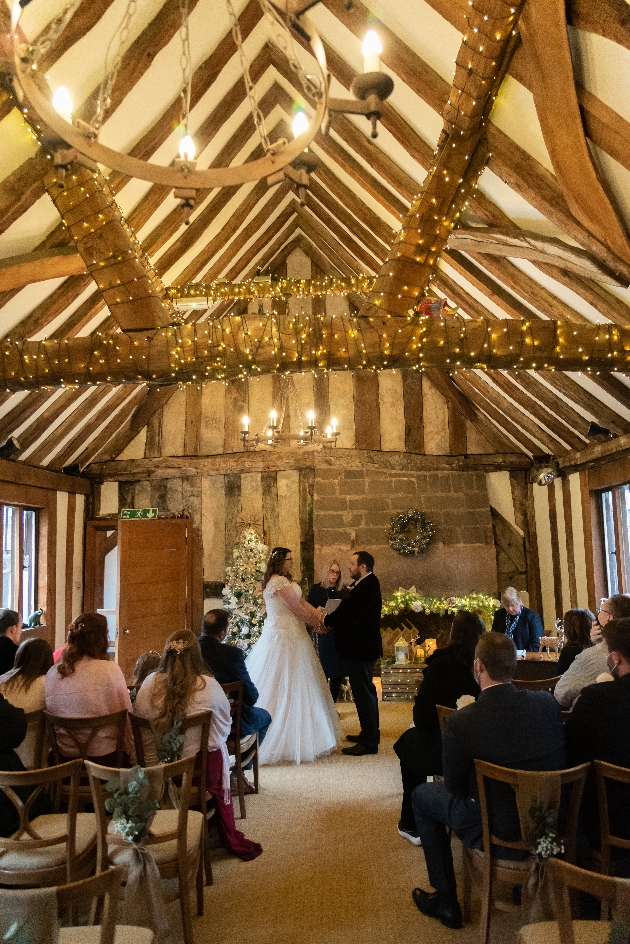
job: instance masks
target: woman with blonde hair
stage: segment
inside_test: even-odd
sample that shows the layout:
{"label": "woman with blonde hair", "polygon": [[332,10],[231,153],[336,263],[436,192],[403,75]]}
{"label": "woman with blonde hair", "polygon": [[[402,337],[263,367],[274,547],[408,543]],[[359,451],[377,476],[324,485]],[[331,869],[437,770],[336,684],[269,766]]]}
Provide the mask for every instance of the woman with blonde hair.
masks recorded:
{"label": "woman with blonde hair", "polygon": [[[331,629],[328,633],[320,635],[308,628],[324,674],[328,680],[333,703],[337,701],[342,682],[348,674],[347,662],[339,656],[336,649],[335,636],[335,630]],[[320,582],[312,585],[307,598],[307,602],[316,608],[321,607],[325,608],[329,600],[341,600],[347,592],[343,586],[341,568],[338,560],[334,559],[322,569]]]}
{"label": "woman with blonde hair", "polygon": [[[0,692],[13,707],[22,709],[26,714],[42,710],[45,706],[45,680],[46,674],[53,664],[53,656],[50,644],[44,639],[33,638],[23,641],[16,652],[14,668],[0,677]],[[35,729],[27,732],[26,738],[15,750],[26,768],[33,768],[35,761],[35,752],[37,733]]]}
{"label": "woman with blonde hair", "polygon": [[[263,847],[247,838],[235,826],[233,806],[231,800],[229,764],[226,741],[231,729],[230,705],[222,687],[211,675],[203,659],[197,638],[189,630],[181,630],[171,634],[167,639],[160,662],[155,672],[147,676],[136,696],[134,710],[136,714],[150,720],[158,744],[177,722],[188,716],[211,710],[212,714],[209,731],[207,788],[215,800],[217,811],[217,827],[222,846],[243,860],[251,860],[260,855]],[[196,752],[195,729],[186,731],[183,752],[184,757]],[[158,762],[154,745],[147,745],[146,760],[149,765]]]}
{"label": "woman with blonde hair", "polygon": [[492,631],[503,633],[513,640],[517,650],[538,652],[540,647],[540,637],[544,635],[544,630],[542,620],[539,614],[524,606],[520,593],[514,587],[506,587],[501,596],[501,608],[495,612],[492,627]]}
{"label": "woman with blonde hair", "polygon": [[339,721],[324,674],[304,625],[318,625],[322,614],[303,599],[300,585],[293,580],[292,571],[293,558],[290,548],[277,547],[272,550],[262,584],[267,616],[260,636],[247,657],[246,664],[250,675],[259,692],[258,705],[269,712],[273,720],[260,750],[260,762],[265,764],[284,763],[301,763],[335,751],[340,735]]}

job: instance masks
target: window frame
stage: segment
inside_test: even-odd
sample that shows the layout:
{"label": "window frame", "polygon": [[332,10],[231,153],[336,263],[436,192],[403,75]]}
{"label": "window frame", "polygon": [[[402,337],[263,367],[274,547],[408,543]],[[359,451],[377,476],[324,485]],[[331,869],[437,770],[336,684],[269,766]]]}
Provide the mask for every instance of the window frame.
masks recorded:
{"label": "window frame", "polygon": [[[626,490],[630,489],[630,482],[623,482],[596,490],[599,527],[605,588],[605,595],[609,597],[613,593],[630,593],[630,537],[626,520]],[[609,558],[614,554],[615,560],[615,568],[616,588],[611,581],[611,568]],[[610,496],[611,509],[609,517],[613,520],[608,521],[605,505],[608,496]],[[614,550],[609,550],[612,536],[614,540]]]}

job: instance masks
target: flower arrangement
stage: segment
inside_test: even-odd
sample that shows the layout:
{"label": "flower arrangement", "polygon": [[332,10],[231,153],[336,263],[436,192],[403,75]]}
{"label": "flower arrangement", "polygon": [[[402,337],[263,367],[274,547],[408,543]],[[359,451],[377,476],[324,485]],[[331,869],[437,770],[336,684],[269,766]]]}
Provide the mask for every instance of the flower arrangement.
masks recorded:
{"label": "flower arrangement", "polygon": [[266,613],[265,605],[260,586],[266,568],[269,552],[268,547],[262,543],[255,529],[249,526],[242,533],[233,551],[233,565],[226,569],[226,582],[223,592],[225,610],[230,613],[229,634],[226,641],[248,652],[261,633]]}
{"label": "flower arrangement", "polygon": [[558,818],[558,813],[557,809],[550,808],[548,804],[537,797],[533,801],[529,810],[529,816],[532,823],[532,829],[531,833],[534,843],[532,851],[537,857],[545,859],[564,852],[564,845],[558,838],[557,826]]}
{"label": "flower arrangement", "polygon": [[160,747],[158,749],[158,760],[160,764],[166,764],[174,762],[180,759],[182,755],[185,737],[181,732],[181,721],[177,721],[170,730],[162,736]]}
{"label": "flower arrangement", "polygon": [[136,843],[140,842],[148,832],[152,820],[159,807],[159,800],[149,798],[151,786],[143,768],[136,766],[130,771],[134,778],[129,781],[127,785],[123,786],[119,777],[112,778],[106,785],[106,790],[113,795],[105,799],[105,809],[112,814],[112,828],[126,840]]}
{"label": "flower arrangement", "polygon": [[414,586],[408,589],[400,588],[383,601],[382,615],[391,614],[395,615],[411,610],[418,613],[423,612],[427,615],[436,614],[441,616],[454,613],[460,610],[466,610],[477,613],[484,621],[487,626],[491,625],[494,611],[500,607],[500,602],[491,595],[480,592],[474,592],[464,595],[447,597],[434,597],[418,592]]}

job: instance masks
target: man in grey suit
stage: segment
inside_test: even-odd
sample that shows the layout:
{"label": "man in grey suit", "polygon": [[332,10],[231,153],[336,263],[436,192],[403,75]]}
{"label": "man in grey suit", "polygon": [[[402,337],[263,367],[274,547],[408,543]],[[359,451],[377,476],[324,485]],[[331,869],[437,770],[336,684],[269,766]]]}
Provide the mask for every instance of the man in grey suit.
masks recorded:
{"label": "man in grey suit", "polygon": [[[511,683],[516,665],[516,649],[512,640],[504,634],[486,633],[477,643],[473,670],[481,690],[478,700],[455,713],[446,723],[443,740],[443,783],[428,783],[417,786],[412,797],[417,832],[421,838],[430,883],[436,891],[432,893],[416,887],[413,891],[414,901],[421,912],[440,921],[449,928],[461,928],[462,920],[447,828],[451,827],[465,845],[472,848],[481,848],[482,830],[474,760],[479,759],[508,768],[530,770],[557,770],[566,766],[565,743],[560,708],[549,692],[520,691]],[[494,834],[508,842],[520,837],[519,823],[513,791],[508,785],[495,784],[491,796]],[[512,850],[506,849],[506,859]]]}

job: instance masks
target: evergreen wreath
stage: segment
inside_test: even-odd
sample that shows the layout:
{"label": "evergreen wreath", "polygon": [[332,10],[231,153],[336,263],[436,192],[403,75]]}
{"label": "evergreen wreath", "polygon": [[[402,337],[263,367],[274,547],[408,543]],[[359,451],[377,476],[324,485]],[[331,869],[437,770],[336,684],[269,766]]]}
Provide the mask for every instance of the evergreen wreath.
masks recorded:
{"label": "evergreen wreath", "polygon": [[426,551],[435,534],[435,527],[425,513],[416,509],[410,509],[391,518],[390,525],[387,535],[390,546],[398,553],[402,555],[417,555]]}

